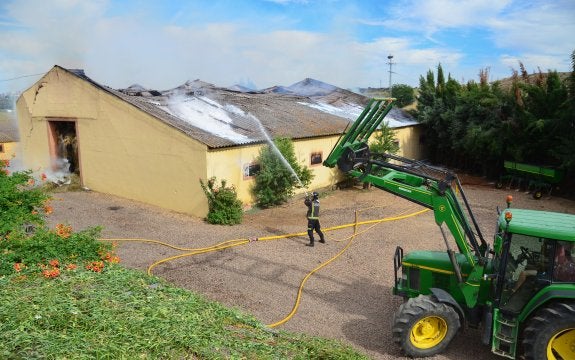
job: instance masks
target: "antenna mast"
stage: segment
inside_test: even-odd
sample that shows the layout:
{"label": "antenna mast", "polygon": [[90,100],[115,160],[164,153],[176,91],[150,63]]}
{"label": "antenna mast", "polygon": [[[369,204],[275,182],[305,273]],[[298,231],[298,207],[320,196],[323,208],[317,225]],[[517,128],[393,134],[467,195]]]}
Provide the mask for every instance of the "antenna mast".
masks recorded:
{"label": "antenna mast", "polygon": [[391,97],[392,83],[392,76],[393,70],[392,72],[392,67],[395,63],[391,60],[393,59],[393,55],[389,54],[387,58],[389,60],[387,64],[389,65],[389,92]]}

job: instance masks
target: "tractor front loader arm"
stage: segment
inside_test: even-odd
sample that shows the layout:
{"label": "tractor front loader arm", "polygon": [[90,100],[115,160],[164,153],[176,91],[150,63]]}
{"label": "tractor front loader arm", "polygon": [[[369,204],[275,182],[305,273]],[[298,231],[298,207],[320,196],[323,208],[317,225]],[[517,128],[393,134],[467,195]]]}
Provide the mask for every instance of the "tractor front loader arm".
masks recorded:
{"label": "tractor front loader arm", "polygon": [[391,98],[384,98],[380,99],[372,98],[363,111],[354,122],[349,130],[344,133],[323,164],[327,167],[334,168],[337,164],[341,171],[347,172],[352,169],[356,163],[360,162],[369,154],[367,145],[369,137],[375,132],[381,123],[392,108],[395,99]]}

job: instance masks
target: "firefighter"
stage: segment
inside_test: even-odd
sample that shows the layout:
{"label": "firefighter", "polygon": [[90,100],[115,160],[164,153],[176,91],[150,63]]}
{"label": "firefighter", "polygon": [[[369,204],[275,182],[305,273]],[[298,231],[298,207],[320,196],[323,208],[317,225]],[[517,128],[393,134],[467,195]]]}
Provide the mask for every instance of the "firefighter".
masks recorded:
{"label": "firefighter", "polygon": [[325,243],[324,235],[321,230],[319,219],[320,203],[318,198],[319,194],[316,192],[312,192],[312,197],[306,196],[304,203],[308,208],[307,212],[308,226],[307,231],[309,236],[310,242],[307,246],[314,247],[314,229],[320,237],[319,243]]}

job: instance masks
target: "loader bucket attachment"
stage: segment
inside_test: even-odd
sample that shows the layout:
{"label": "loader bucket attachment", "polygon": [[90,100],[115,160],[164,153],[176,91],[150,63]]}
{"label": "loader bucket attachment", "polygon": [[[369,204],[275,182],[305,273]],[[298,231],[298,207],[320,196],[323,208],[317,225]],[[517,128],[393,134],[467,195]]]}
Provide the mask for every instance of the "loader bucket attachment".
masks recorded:
{"label": "loader bucket attachment", "polygon": [[363,111],[348,130],[343,134],[326,159],[323,164],[328,167],[332,168],[337,164],[342,171],[349,171],[353,167],[353,163],[360,161],[369,154],[367,144],[369,138],[377,129],[385,117],[391,109],[395,99],[391,98],[386,98],[380,99],[372,98]]}

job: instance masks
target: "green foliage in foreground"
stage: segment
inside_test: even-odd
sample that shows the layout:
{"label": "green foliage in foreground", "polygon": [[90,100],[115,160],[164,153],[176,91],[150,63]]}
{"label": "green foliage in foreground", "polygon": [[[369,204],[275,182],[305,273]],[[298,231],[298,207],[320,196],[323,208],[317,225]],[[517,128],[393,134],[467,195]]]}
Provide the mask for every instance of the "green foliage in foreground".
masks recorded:
{"label": "green foliage in foreground", "polygon": [[33,186],[34,182],[30,171],[12,172],[8,169],[10,161],[6,160],[0,160],[0,241],[13,233],[23,233],[26,225],[31,226],[44,226],[44,214],[46,207],[43,207],[49,199],[49,196],[43,192],[41,188]]}
{"label": "green foliage in foreground", "polygon": [[0,358],[135,359],[368,359],[352,349],[334,341],[287,333],[271,331],[249,316],[208,301],[189,291],[171,286],[157,278],[148,276],[138,271],[125,269],[118,265],[110,265],[104,273],[97,273],[80,269],[74,272],[66,272],[54,279],[45,279],[40,276],[24,279],[14,274],[0,279]]}
{"label": "green foliage in foreground", "polygon": [[[52,262],[56,262],[60,268],[70,268],[83,267],[91,262],[97,261],[108,260],[113,256],[112,244],[99,242],[96,240],[100,232],[100,227],[93,228],[78,232],[69,232],[61,231],[65,226],[52,230],[41,228],[37,229],[31,236],[19,235],[0,241],[0,251],[3,257],[0,263],[0,276],[11,274],[17,271],[21,274],[31,274],[38,273]],[[14,268],[19,263],[19,270]],[[63,232],[58,235],[58,231]],[[108,259],[103,257],[107,255]]]}

